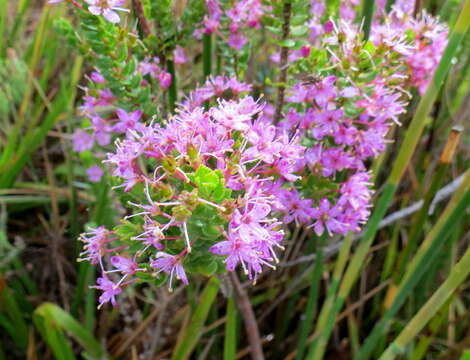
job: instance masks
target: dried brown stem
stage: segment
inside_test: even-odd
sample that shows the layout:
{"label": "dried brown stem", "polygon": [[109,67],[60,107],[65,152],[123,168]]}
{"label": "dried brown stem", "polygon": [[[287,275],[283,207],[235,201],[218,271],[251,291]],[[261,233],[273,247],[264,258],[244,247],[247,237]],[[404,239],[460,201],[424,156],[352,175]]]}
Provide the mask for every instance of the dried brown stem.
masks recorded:
{"label": "dried brown stem", "polygon": [[[285,85],[287,78],[287,66],[289,48],[283,46],[281,47],[280,62],[280,67],[281,71],[279,79],[279,83],[277,98],[276,109],[274,117],[274,124],[276,124],[280,121],[282,110],[284,104],[285,92]],[[283,8],[283,15],[282,40],[286,40],[288,38],[290,31],[291,0],[285,0]]]}
{"label": "dried brown stem", "polygon": [[144,37],[146,37],[150,35],[150,28],[146,18],[145,17],[141,0],[133,0],[134,8],[137,17]]}
{"label": "dried brown stem", "polygon": [[422,6],[422,0],[415,0],[414,10],[413,13],[415,18],[418,18],[421,12]]}
{"label": "dried brown stem", "polygon": [[258,327],[254,313],[247,294],[241,285],[237,276],[235,272],[230,273],[230,278],[234,288],[236,303],[244,322],[250,346],[250,350],[251,356],[253,360],[264,360],[264,356],[263,352],[261,339]]}

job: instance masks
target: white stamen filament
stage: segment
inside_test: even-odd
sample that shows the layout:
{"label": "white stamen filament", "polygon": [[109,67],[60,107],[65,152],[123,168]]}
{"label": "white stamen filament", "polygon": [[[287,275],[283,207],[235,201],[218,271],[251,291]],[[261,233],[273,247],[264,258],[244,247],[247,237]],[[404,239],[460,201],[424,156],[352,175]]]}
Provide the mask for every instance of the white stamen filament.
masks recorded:
{"label": "white stamen filament", "polygon": [[226,208],[217,204],[211,202],[201,198],[198,198],[198,202],[199,201],[206,204],[214,207],[222,211],[226,211]]}
{"label": "white stamen filament", "polygon": [[183,231],[185,239],[187,250],[188,253],[192,252],[191,251],[191,246],[187,229],[187,225],[186,222],[183,222],[182,227],[183,227]]}

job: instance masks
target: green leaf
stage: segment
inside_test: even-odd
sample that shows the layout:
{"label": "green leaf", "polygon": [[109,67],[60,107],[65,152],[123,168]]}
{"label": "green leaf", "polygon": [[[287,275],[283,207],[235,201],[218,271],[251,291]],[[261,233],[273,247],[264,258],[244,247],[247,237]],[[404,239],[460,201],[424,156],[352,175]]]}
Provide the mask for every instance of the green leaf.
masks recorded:
{"label": "green leaf", "polygon": [[460,356],[460,360],[470,360],[470,350],[464,350],[464,353],[463,351],[461,358]]}
{"label": "green leaf", "polygon": [[309,28],[305,25],[299,25],[297,26],[291,26],[290,33],[294,36],[303,36],[307,34],[309,30]]}
{"label": "green leaf", "polygon": [[131,240],[131,238],[139,234],[138,227],[138,225],[137,225],[125,220],[121,224],[116,226],[113,230],[121,239],[121,240],[126,241]]}
{"label": "green leaf", "polygon": [[366,50],[370,55],[374,55],[376,51],[376,49],[372,42],[373,41],[368,40],[364,45],[364,50]]}
{"label": "green leaf", "polygon": [[190,323],[185,332],[178,342],[172,356],[172,360],[187,360],[196,346],[202,333],[202,329],[207,318],[210,309],[216,297],[219,287],[219,280],[213,276],[207,284],[202,293],[193,315],[191,319]]}
{"label": "green leaf", "polygon": [[292,48],[296,46],[296,41],[295,41],[291,39],[285,39],[278,42],[278,45],[282,47]]}
{"label": "green leaf", "polygon": [[76,359],[69,343],[63,332],[65,331],[79,343],[90,356],[99,359],[107,358],[106,352],[92,334],[86,329],[74,318],[68,313],[56,305],[51,303],[44,303],[36,309],[33,315],[33,319],[36,326],[46,342],[51,347],[56,359]]}

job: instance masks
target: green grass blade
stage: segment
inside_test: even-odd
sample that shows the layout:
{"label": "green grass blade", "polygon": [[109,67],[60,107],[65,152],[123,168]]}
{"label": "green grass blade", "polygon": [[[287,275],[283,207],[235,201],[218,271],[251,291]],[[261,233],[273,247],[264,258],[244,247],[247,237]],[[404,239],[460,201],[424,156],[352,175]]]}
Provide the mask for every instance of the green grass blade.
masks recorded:
{"label": "green grass blade", "polygon": [[461,259],[452,269],[449,276],[446,280],[407,325],[395,340],[388,347],[379,360],[391,360],[401,353],[404,349],[416,336],[435,315],[442,307],[457,288],[467,277],[470,273],[470,246]]}
{"label": "green grass blade", "polygon": [[219,280],[213,276],[207,284],[201,295],[189,325],[181,339],[176,346],[172,356],[172,360],[187,360],[196,346],[201,335],[201,331],[207,318],[210,309],[216,297],[219,287]]}
{"label": "green grass blade", "polygon": [[406,134],[398,155],[394,163],[391,174],[388,180],[390,183],[397,184],[399,183],[410,161],[425,126],[427,117],[431,110],[440,89],[452,65],[452,59],[456,54],[459,47],[470,25],[470,0],[466,0],[463,8],[449,38],[448,43],[441,58],[432,80],[420,101]]}
{"label": "green grass blade", "polygon": [[333,309],[335,305],[335,299],[342,275],[349,257],[351,249],[353,235],[350,233],[344,240],[338,257],[335,264],[335,268],[333,274],[327,293],[326,299],[323,305],[317,321],[314,334],[318,336],[312,343],[306,358],[309,359],[313,358],[314,353],[316,350],[318,345],[324,341],[323,336],[326,332],[331,331],[335,320],[330,318],[333,313]]}
{"label": "green grass blade", "polygon": [[318,244],[317,248],[314,268],[312,272],[311,283],[309,291],[305,314],[301,324],[297,348],[297,354],[296,359],[299,360],[303,359],[305,350],[307,337],[311,329],[317,309],[317,303],[319,295],[321,277],[323,269],[323,247],[328,237],[325,233],[324,235],[316,239]]}
{"label": "green grass blade", "polygon": [[376,324],[364,344],[356,358],[359,360],[367,359],[375,348],[379,341],[380,337],[384,335],[388,329],[391,320],[401,307],[407,298],[415,288],[431,266],[438,258],[440,250],[453,229],[465,212],[466,207],[470,204],[470,169],[463,182],[452,198],[441,216],[420,247],[416,255],[408,266],[407,271],[398,289],[391,305],[381,319]]}
{"label": "green grass blade", "polygon": [[17,2],[18,4],[17,9],[17,13],[13,21],[13,25],[8,37],[8,40],[6,48],[11,47],[12,47],[16,40],[16,36],[18,32],[20,29],[25,17],[26,12],[29,7],[31,0],[21,0]]}
{"label": "green grass blade", "polygon": [[24,318],[21,310],[19,305],[16,300],[13,293],[2,278],[0,278],[0,311],[6,315],[0,323],[2,325],[9,331],[9,325],[13,326],[14,330],[14,340],[21,348],[26,348],[28,341],[28,327]]}
{"label": "green grass blade", "polygon": [[74,318],[68,313],[56,305],[51,303],[44,303],[36,309],[33,316],[35,320],[35,323],[39,324],[39,329],[54,352],[58,359],[66,358],[58,353],[59,349],[67,349],[67,341],[63,342],[63,331],[65,331],[82,346],[85,351],[91,356],[98,359],[106,357],[106,352],[95,338],[91,332],[86,329]]}
{"label": "green grass blade", "polygon": [[64,84],[60,87],[60,91],[56,96],[49,112],[40,126],[34,129],[23,137],[20,147],[14,157],[7,158],[4,164],[0,162],[0,189],[10,187],[29,159],[31,155],[41,144],[46,137],[48,133],[57,122],[61,119],[61,115],[67,112],[68,106],[70,101],[69,96],[71,89],[75,89],[76,85],[80,78],[83,61],[83,57],[76,57],[72,71],[72,77],[68,81],[68,87]]}
{"label": "green grass blade", "polygon": [[6,25],[8,10],[8,0],[0,0],[0,51],[0,55],[4,56],[5,55],[6,47]]}
{"label": "green grass blade", "polygon": [[236,308],[234,296],[229,296],[227,304],[227,309],[225,329],[224,344],[224,355],[223,360],[230,360],[235,359],[236,352],[237,346],[237,308]]}
{"label": "green grass blade", "polygon": [[76,360],[69,340],[65,337],[64,333],[57,328],[56,327],[52,319],[41,316],[37,314],[33,314],[33,321],[38,331],[51,349],[55,359],[60,360]]}

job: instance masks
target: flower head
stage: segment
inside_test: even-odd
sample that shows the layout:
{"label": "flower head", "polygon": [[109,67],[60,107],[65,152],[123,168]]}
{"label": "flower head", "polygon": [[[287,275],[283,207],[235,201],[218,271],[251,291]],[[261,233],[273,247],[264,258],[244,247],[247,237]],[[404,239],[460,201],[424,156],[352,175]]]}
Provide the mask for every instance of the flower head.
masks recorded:
{"label": "flower head", "polygon": [[110,302],[113,306],[117,306],[116,296],[122,292],[122,289],[113,282],[106,277],[107,276],[102,276],[97,279],[97,285],[91,287],[103,291],[99,298],[99,304],[98,308],[101,308],[105,303]]}
{"label": "flower head", "polygon": [[172,285],[173,277],[176,277],[176,279],[182,281],[186,285],[188,284],[188,280],[186,274],[182,265],[180,256],[171,255],[167,253],[163,252],[157,252],[155,259],[151,261],[151,267],[157,270],[157,273],[162,272],[162,271],[170,275],[169,282],[169,290],[172,291],[173,289]]}
{"label": "flower head", "polygon": [[117,23],[121,20],[115,10],[122,11],[129,11],[121,7],[125,4],[125,0],[85,0],[85,2],[89,4],[88,10],[94,15],[100,16],[101,14],[107,20],[112,23]]}

